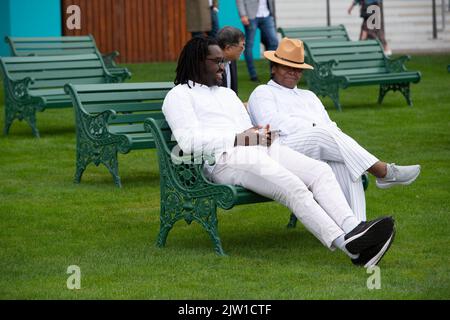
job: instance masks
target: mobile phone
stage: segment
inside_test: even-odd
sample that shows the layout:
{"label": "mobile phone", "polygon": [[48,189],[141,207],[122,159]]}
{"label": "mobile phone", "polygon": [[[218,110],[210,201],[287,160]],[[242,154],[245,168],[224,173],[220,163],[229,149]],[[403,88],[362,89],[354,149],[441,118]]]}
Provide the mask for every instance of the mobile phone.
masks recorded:
{"label": "mobile phone", "polygon": [[[282,131],[280,130],[270,130],[268,131],[272,134],[278,134]],[[261,134],[265,133],[265,128],[262,128],[257,131]]]}

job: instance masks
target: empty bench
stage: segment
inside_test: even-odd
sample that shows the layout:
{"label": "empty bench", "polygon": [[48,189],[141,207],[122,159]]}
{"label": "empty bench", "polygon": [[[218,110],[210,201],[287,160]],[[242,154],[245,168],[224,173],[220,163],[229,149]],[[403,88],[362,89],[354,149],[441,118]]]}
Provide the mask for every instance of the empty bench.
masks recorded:
{"label": "empty bench", "polygon": [[[100,53],[97,47],[94,37],[91,34],[86,36],[72,36],[50,37],[15,37],[5,36],[5,42],[9,45],[12,56],[43,56],[70,55],[96,53]],[[118,67],[114,60],[120,55],[117,51],[105,54],[101,54],[104,63],[109,72],[115,75],[127,74],[128,70],[126,68]]]}
{"label": "empty bench", "polygon": [[[154,117],[146,120],[144,125],[147,132],[151,132],[157,149],[160,175],[160,227],[157,239],[157,246],[161,247],[165,246],[168,234],[176,222],[184,219],[189,225],[193,220],[200,224],[209,235],[214,246],[215,252],[219,255],[225,255],[221,242],[218,230],[218,223],[217,208],[228,210],[238,205],[267,202],[272,200],[239,186],[231,185],[222,185],[211,182],[204,176],[203,167],[205,161],[212,164],[215,159],[204,156],[195,158],[189,155],[182,155],[173,137],[169,126],[164,118],[158,119]],[[291,214],[288,227],[292,228],[296,226],[297,219],[295,215]],[[365,190],[368,185],[368,180],[365,174],[362,180]]]}
{"label": "empty bench", "polygon": [[376,40],[367,40],[365,41],[341,41],[305,42],[305,47],[308,57],[308,61],[315,69],[304,72],[310,74],[306,78],[309,89],[318,95],[325,96],[329,96],[338,110],[341,110],[341,105],[339,99],[339,89],[355,86],[380,85],[379,90],[378,103],[381,104],[385,95],[389,91],[400,91],[406,99],[408,105],[412,105],[410,94],[410,83],[418,83],[422,77],[419,71],[408,71],[404,65],[406,61],[410,59],[409,56],[403,56],[396,59],[389,58],[384,54],[382,45]]}
{"label": "empty bench", "polygon": [[66,83],[83,84],[95,84],[121,82],[130,77],[130,72],[119,76],[113,75],[106,69],[102,60],[98,53],[93,54],[54,56],[30,57],[10,57],[0,58],[0,63],[5,89],[5,122],[4,133],[8,134],[11,124],[15,119],[27,121],[36,137],[40,137],[36,124],[36,111],[43,111],[50,108],[64,108],[72,106],[70,97],[65,93],[63,88]]}
{"label": "empty bench", "polygon": [[161,110],[163,101],[168,91],[173,87],[173,83],[165,82],[156,82],[154,83],[132,83],[93,85],[77,85],[69,84],[65,86],[65,91],[72,99],[75,111],[76,133],[76,167],[74,181],[80,183],[82,175],[88,165],[93,162],[96,166],[103,164],[110,172],[116,185],[122,187],[118,169],[118,153],[126,154],[132,150],[155,148],[155,141],[152,134],[144,130],[144,120],[149,117],[157,119],[164,118]]}

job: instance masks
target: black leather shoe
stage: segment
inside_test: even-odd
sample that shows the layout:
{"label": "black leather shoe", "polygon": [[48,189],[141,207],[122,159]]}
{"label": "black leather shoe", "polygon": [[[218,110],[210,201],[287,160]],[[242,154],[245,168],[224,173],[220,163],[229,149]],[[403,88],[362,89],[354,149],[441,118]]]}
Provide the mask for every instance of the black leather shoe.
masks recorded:
{"label": "black leather shoe", "polygon": [[351,231],[344,236],[345,240],[344,244],[346,248],[349,252],[353,254],[357,254],[361,253],[367,249],[371,247],[376,246],[387,241],[392,234],[394,229],[394,221],[392,217],[383,217],[370,221],[362,222],[356,227]]}
{"label": "black leather shoe", "polygon": [[352,260],[353,264],[366,267],[367,268],[377,265],[378,263],[383,257],[390,247],[395,237],[395,228],[387,241],[378,245],[369,248],[365,250],[360,253],[358,258]]}

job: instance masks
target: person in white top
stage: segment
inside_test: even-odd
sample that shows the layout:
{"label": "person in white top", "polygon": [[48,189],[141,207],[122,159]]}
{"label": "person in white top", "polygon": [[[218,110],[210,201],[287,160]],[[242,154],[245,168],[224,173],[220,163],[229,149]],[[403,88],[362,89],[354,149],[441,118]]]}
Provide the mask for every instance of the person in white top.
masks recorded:
{"label": "person in white top", "polygon": [[257,29],[260,29],[261,41],[267,50],[275,50],[278,44],[276,25],[275,0],[236,0],[239,15],[245,31],[245,48],[244,55],[246,62],[250,80],[255,82],[259,82],[259,80],[253,59],[253,53],[254,41]]}
{"label": "person in white top", "polygon": [[207,177],[216,183],[238,185],[275,200],[288,207],[313,235],[330,249],[339,248],[349,256],[354,264],[368,267],[378,263],[391,244],[395,233],[394,220],[390,217],[384,217],[368,222],[361,222],[354,214],[348,204],[330,168],[326,163],[311,159],[279,143],[269,126],[253,126],[243,104],[231,89],[220,86],[224,69],[224,55],[215,39],[196,37],[187,42],[180,55],[176,71],[175,87],[169,91],[164,100],[162,110],[182,153],[214,156],[215,164],[205,163],[204,167]]}
{"label": "person in white top", "polygon": [[376,184],[379,188],[388,188],[397,184],[410,184],[417,178],[420,172],[420,165],[400,166],[379,161],[376,157],[367,151],[354,140],[339,129],[335,122],[331,121],[323,105],[317,96],[312,91],[299,89],[297,85],[301,78],[303,70],[314,68],[304,62],[304,54],[303,41],[296,39],[283,38],[276,51],[265,51],[264,56],[272,62],[272,79],[265,85],[260,85],[251,93],[248,104],[248,108],[253,124],[269,124],[273,130],[280,130],[280,139],[282,143],[303,154],[315,159],[327,162],[333,170],[350,206],[360,220],[366,220],[366,210],[364,190],[361,181],[361,176],[367,171],[377,177]]}

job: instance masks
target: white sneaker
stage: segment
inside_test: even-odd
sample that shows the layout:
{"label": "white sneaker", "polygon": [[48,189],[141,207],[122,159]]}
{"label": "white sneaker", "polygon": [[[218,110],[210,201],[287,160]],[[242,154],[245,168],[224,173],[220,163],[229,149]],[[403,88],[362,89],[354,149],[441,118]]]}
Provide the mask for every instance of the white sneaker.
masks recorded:
{"label": "white sneaker", "polygon": [[404,166],[400,166],[393,164],[387,164],[387,173],[385,177],[376,179],[376,185],[378,188],[385,189],[389,188],[395,185],[409,185],[419,176],[421,167],[418,165]]}

